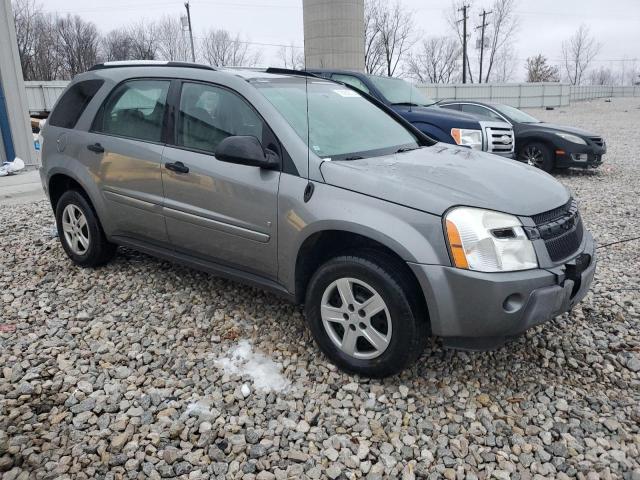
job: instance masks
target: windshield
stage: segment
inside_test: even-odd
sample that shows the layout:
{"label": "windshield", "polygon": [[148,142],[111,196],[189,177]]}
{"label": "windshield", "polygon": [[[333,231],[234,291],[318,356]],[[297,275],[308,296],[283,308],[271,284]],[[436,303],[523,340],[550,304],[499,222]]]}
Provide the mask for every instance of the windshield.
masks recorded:
{"label": "windshield", "polygon": [[403,80],[398,78],[368,75],[369,78],[390,104],[402,104],[418,106],[427,106],[432,105],[436,102],[424,94],[412,84]]}
{"label": "windshield", "polygon": [[512,107],[508,105],[495,105],[494,108],[509,118],[513,121],[517,123],[539,123],[539,120],[532,116],[516,108]]}
{"label": "windshield", "polygon": [[[254,82],[255,86],[280,113],[300,137],[319,157],[337,159],[354,159],[394,153],[401,149],[417,148],[419,144],[416,137],[392,117],[356,92],[344,86],[329,81],[309,80],[307,86],[302,78],[286,78],[266,81],[262,79]],[[307,90],[308,92],[308,114],[310,129],[307,133]]]}

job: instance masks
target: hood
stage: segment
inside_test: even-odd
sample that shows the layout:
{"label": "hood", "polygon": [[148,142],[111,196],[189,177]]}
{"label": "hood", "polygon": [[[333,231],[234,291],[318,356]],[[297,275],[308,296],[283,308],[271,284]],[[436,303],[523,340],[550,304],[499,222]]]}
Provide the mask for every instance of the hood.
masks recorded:
{"label": "hood", "polygon": [[600,135],[598,135],[579,128],[568,126],[549,123],[543,122],[531,124],[522,124],[528,129],[539,129],[547,131],[559,132],[568,133],[576,135],[583,137],[596,137]]}
{"label": "hood", "polygon": [[479,129],[479,120],[468,114],[447,109],[436,106],[422,107],[392,106],[392,108],[400,114],[406,119],[411,122],[424,122],[440,124],[444,122],[450,123],[454,123],[457,128],[464,128]]}
{"label": "hood", "polygon": [[343,161],[324,161],[321,166],[321,171],[326,183],[441,216],[450,207],[463,205],[490,209],[516,215],[529,216],[550,210],[566,203],[570,195],[565,187],[545,172],[513,160],[469,149],[439,143],[433,146],[422,148],[408,152],[359,160]]}

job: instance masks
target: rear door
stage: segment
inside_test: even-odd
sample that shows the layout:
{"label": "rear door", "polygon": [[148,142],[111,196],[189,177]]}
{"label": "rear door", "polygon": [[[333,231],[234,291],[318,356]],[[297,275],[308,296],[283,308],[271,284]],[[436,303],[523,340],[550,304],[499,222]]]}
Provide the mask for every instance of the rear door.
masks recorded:
{"label": "rear door", "polygon": [[163,126],[170,79],[130,79],[115,87],[98,111],[86,140],[86,147],[82,151],[89,164],[93,165],[94,174],[103,194],[112,229],[111,234],[135,238],[160,245],[168,245],[168,240],[162,210],[163,195],[161,173],[162,153],[164,149]]}
{"label": "rear door", "polygon": [[165,198],[164,210],[169,239],[176,250],[229,266],[273,278],[277,272],[277,197],[280,172],[224,162],[216,159],[214,152],[221,140],[232,135],[252,135],[259,139],[264,147],[273,150],[282,158],[279,143],[259,114],[237,93],[225,87],[213,84],[183,81],[175,100],[173,145],[168,145],[164,151],[162,175]]}

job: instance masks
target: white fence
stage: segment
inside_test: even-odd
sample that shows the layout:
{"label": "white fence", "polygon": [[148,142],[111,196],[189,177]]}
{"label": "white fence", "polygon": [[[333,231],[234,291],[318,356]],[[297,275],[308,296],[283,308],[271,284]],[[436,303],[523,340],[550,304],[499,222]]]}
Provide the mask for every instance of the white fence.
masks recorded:
{"label": "white fence", "polygon": [[[617,87],[607,86],[574,86],[566,84],[552,83],[523,83],[519,84],[425,84],[417,86],[427,95],[436,100],[448,99],[463,100],[482,100],[508,104],[518,108],[537,107],[553,107],[566,106],[575,101],[612,97],[640,97],[640,86]],[[68,83],[67,81],[25,81],[29,109],[31,113],[42,112],[50,112],[55,102]]]}
{"label": "white fence", "polygon": [[523,83],[519,84],[423,84],[417,86],[428,96],[436,100],[448,99],[457,100],[482,100],[508,104],[518,108],[537,107],[555,107],[566,106],[575,101],[612,97],[640,97],[640,86],[619,87],[603,86],[573,86],[568,84],[550,83]]}
{"label": "white fence", "polygon": [[68,84],[68,81],[25,81],[27,100],[30,113],[46,112],[50,112],[56,101]]}

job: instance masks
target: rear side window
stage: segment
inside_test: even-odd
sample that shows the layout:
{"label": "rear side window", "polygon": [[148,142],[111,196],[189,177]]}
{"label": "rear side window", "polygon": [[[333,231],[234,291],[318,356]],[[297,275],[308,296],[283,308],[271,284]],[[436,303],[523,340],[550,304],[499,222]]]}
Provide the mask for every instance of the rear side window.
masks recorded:
{"label": "rear side window", "polygon": [[94,79],[78,82],[71,86],[63,95],[49,117],[48,123],[53,126],[65,128],[74,128],[78,120],[91,100],[103,84],[103,80]]}
{"label": "rear side window", "polygon": [[111,94],[99,111],[94,122],[93,131],[113,135],[160,143],[168,89],[170,84],[169,80],[132,80],[119,85]]}

